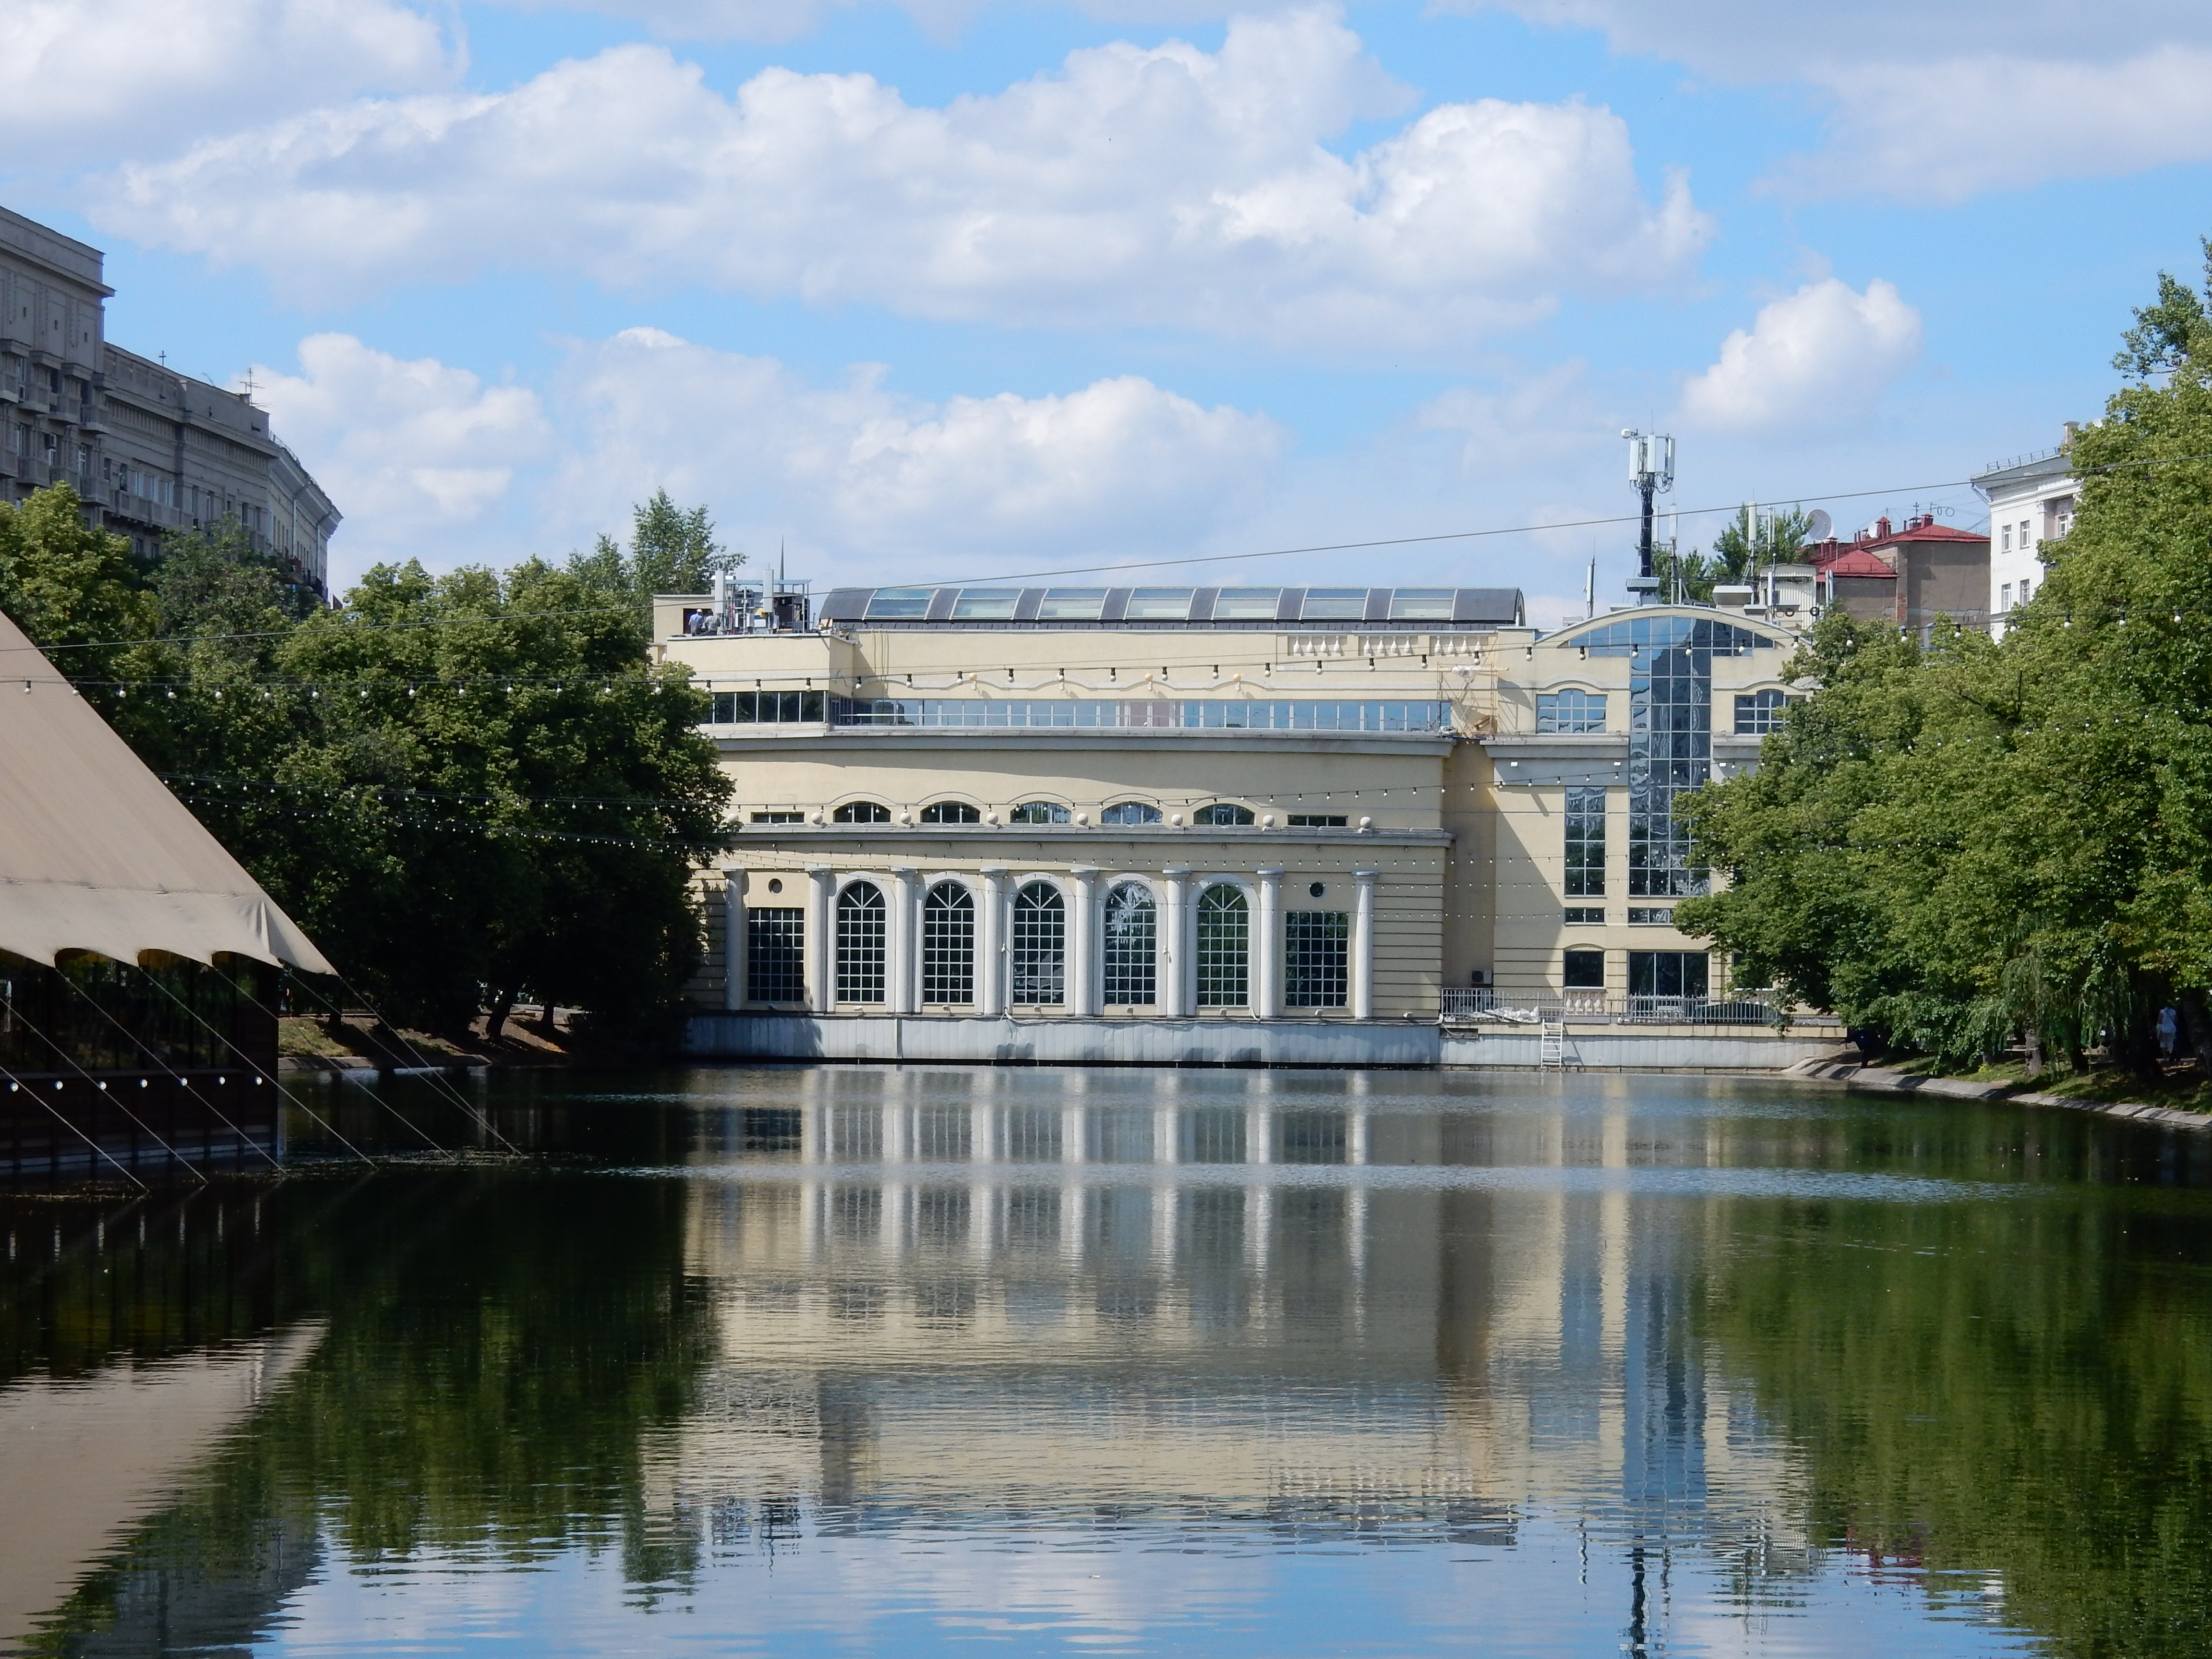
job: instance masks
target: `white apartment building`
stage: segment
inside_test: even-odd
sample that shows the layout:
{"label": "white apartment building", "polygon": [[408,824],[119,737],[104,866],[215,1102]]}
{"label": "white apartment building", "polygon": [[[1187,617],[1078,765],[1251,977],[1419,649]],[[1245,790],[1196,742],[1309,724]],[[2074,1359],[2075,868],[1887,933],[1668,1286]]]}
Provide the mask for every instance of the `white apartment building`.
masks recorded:
{"label": "white apartment building", "polygon": [[2045,568],[2045,544],[2063,540],[2070,530],[2078,500],[2079,483],[2072,470],[2069,449],[2075,426],[2068,423],[2058,447],[1996,465],[1971,481],[1990,505],[1990,617],[1992,636],[2002,638],[2008,613],[2027,603],[2041,586]]}

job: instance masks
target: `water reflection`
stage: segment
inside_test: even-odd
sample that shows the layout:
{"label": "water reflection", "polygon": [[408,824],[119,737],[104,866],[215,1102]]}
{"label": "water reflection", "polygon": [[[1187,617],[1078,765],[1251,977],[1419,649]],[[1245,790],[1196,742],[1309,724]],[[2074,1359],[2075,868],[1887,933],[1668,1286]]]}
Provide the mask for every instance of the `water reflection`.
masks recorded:
{"label": "water reflection", "polygon": [[[522,1644],[532,1650],[924,1651],[988,1638],[1035,1650],[1412,1652],[2196,1653],[2212,1591],[2212,1257],[2202,1147],[2124,1126],[2001,1109],[1875,1101],[1709,1079],[1505,1083],[1432,1075],[820,1069],[690,1073],[618,1095],[580,1081],[514,1084],[481,1103],[539,1161],[516,1168],[344,1170],[182,1206],[178,1231],[118,1220],[10,1260],[0,1329],[27,1377],[317,1331],[320,1340],[252,1421],[48,1621],[46,1651],[122,1654],[230,1644],[343,1653]],[[349,1139],[425,1100],[334,1102]],[[142,1291],[100,1299],[118,1271]]]}

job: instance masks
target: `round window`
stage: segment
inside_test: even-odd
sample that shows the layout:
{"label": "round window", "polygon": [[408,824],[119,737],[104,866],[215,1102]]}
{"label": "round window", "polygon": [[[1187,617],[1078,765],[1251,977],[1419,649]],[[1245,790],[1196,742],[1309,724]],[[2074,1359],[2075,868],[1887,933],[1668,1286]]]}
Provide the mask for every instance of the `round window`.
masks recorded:
{"label": "round window", "polygon": [[1318,881],[1312,883],[1309,890],[1311,896],[1317,898],[1323,896],[1326,890],[1325,884]]}
{"label": "round window", "polygon": [[771,878],[768,883],[768,890],[772,894],[781,894],[783,890],[783,884],[780,878]]}

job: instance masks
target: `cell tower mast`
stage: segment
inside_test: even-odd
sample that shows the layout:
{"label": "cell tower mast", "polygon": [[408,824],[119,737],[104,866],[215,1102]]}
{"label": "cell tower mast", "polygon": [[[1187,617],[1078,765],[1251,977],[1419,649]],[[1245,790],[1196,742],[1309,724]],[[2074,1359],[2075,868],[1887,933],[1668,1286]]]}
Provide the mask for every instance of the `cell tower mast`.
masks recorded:
{"label": "cell tower mast", "polygon": [[1655,534],[1655,496],[1671,491],[1674,480],[1674,441],[1672,436],[1625,429],[1621,434],[1629,446],[1629,480],[1641,498],[1638,574],[1628,582],[1629,591],[1642,602],[1650,603],[1660,586],[1654,570]]}

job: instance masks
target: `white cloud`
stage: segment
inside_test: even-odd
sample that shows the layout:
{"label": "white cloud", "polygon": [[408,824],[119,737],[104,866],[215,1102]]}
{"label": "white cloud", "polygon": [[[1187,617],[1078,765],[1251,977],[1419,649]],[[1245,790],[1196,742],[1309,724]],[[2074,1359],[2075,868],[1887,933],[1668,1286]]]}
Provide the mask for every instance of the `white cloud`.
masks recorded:
{"label": "white cloud", "polygon": [[1691,424],[1713,428],[1747,430],[1808,430],[1850,425],[1869,417],[1883,392],[1916,361],[1922,345],[1922,325],[1918,313],[1886,281],[1873,279],[1862,294],[1830,277],[1762,307],[1751,331],[1735,330],[1723,343],[1717,362],[1686,384],[1680,414]]}
{"label": "white cloud", "polygon": [[1912,201],[1954,201],[1982,191],[2024,187],[2055,177],[2110,175],[2212,155],[2212,9],[2197,0],[2116,0],[2093,7],[2073,0],[1960,0],[1934,6],[1919,0],[1863,0],[1849,6],[1772,4],[1772,0],[1695,0],[1660,8],[1631,0],[1442,0],[1445,9],[1507,9],[1539,23],[1597,28],[1616,50],[1668,58],[1726,82],[1796,83],[1813,88],[1829,127],[1823,148],[1781,168],[1778,182],[1796,192],[1882,195]]}
{"label": "white cloud", "polygon": [[257,367],[258,400],[270,411],[271,429],[299,453],[347,519],[340,550],[349,568],[356,570],[376,560],[419,556],[434,564],[456,532],[477,526],[502,509],[518,468],[549,457],[553,438],[536,394],[526,388],[484,386],[476,374],[428,359],[405,361],[370,348],[352,336],[332,333],[310,337],[300,344],[298,375]]}
{"label": "white cloud", "polygon": [[1792,188],[1825,194],[1877,192],[1909,201],[1954,203],[1985,191],[2026,187],[2053,178],[2118,175],[2172,163],[2212,160],[2212,49],[2167,46],[2120,63],[2046,62],[1998,56],[1885,67],[1836,99],[1828,147],[1786,167],[1782,178]]}
{"label": "white cloud", "polygon": [[295,296],[366,293],[393,281],[461,278],[495,264],[574,270],[615,288],[690,281],[824,304],[860,301],[921,317],[1033,324],[1141,324],[1252,335],[1327,349],[1457,339],[1544,315],[1564,291],[1619,293],[1678,281],[1711,232],[1678,177],[1655,206],[1641,194],[1626,124],[1602,107],[1485,101],[1443,106],[1348,160],[1322,144],[1355,118],[1402,106],[1405,98],[1328,11],[1232,21],[1221,52],[1119,44],[1072,53],[1060,71],[939,109],[915,107],[871,77],[763,70],[726,99],[662,49],[632,46],[558,65],[507,94],[359,102],[203,143],[170,163],[128,167],[106,181],[98,221],[142,240],[260,267]]}
{"label": "white cloud", "polygon": [[885,391],[879,369],[860,368],[830,389],[809,386],[777,361],[724,353],[652,329],[634,329],[577,351],[556,392],[569,441],[550,493],[552,514],[567,525],[619,523],[651,488],[665,486],[680,500],[712,501],[719,521],[758,539],[789,532],[827,565],[913,558],[991,562],[1010,555],[1060,558],[1168,542],[1182,550],[1249,505],[1272,472],[1285,434],[1269,420],[1225,407],[1206,409],[1135,375],[1109,379],[1064,395],[958,397],[928,404]]}
{"label": "white cloud", "polygon": [[68,171],[190,140],[213,125],[235,126],[243,111],[261,120],[365,92],[410,91],[447,85],[460,70],[460,54],[433,20],[393,0],[8,0],[0,9],[0,162],[11,172],[39,167]]}
{"label": "white cloud", "polygon": [[929,575],[960,574],[944,563],[1075,557],[1163,544],[1180,553],[1254,505],[1273,474],[1286,434],[1270,420],[1226,407],[1204,408],[1135,375],[1108,379],[1066,394],[910,399],[884,389],[879,368],[860,368],[831,387],[811,385],[775,360],[727,354],[642,327],[574,347],[565,368],[545,390],[486,386],[475,375],[431,360],[404,361],[337,333],[303,341],[298,375],[256,369],[275,431],[299,453],[348,518],[333,550],[341,582],[376,560],[416,556],[434,566],[569,550],[628,523],[631,506],[662,486],[684,502],[707,502],[728,540],[757,555],[787,536],[821,575],[930,559]]}

